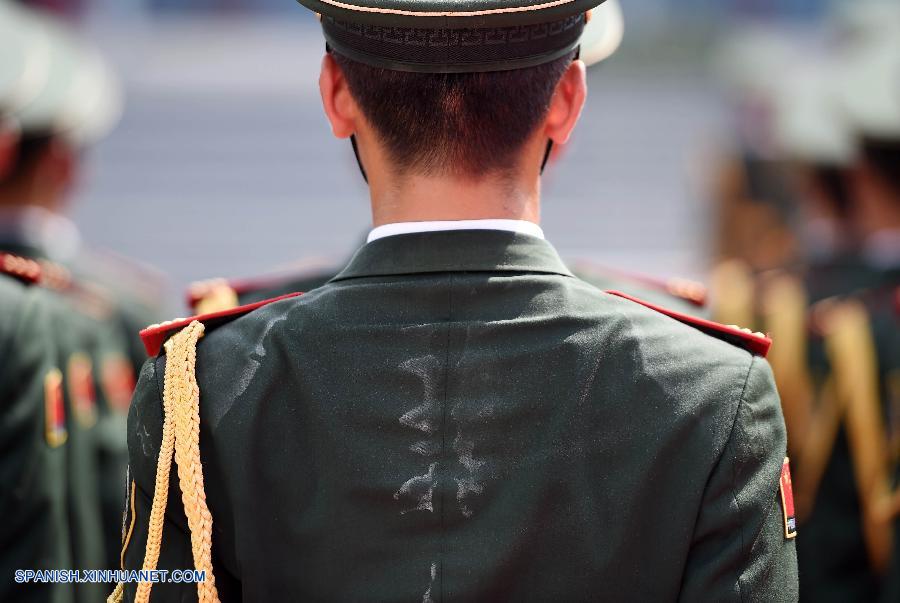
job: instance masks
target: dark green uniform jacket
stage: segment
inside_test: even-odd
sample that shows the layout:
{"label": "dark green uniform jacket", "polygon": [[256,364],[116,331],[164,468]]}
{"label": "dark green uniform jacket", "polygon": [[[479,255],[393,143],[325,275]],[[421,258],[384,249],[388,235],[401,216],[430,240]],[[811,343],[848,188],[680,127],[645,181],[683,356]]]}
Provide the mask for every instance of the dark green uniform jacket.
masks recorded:
{"label": "dark green uniform jacket", "polygon": [[0,274],[0,431],[0,601],[43,602],[72,602],[70,585],[41,582],[15,583],[15,570],[66,569],[72,567],[66,510],[67,458],[67,428],[63,405],[62,375],[58,368],[56,348],[50,326],[48,301],[36,287],[28,288],[4,274]]}
{"label": "dark green uniform jacket", "polygon": [[[469,600],[792,601],[798,597],[794,541],[787,539],[778,483],[786,448],[785,428],[770,369],[764,359],[631,301],[604,293],[572,277],[550,244],[529,236],[490,231],[458,231],[391,236],[365,245],[334,281],[306,295],[273,303],[208,332],[197,347],[197,377],[200,389],[200,443],[208,503],[212,514],[215,579],[222,601],[465,601]],[[164,354],[144,365],[128,420],[130,464],[135,486],[135,523],[124,561],[128,569],[141,569],[161,438]],[[190,542],[174,469],[159,569],[192,568]],[[195,598],[194,586],[155,584],[153,601],[180,601]]]}
{"label": "dark green uniform jacket", "polygon": [[[74,567],[81,569],[118,568],[122,528],[122,502],[125,497],[127,454],[124,436],[127,410],[136,377],[134,341],[141,345],[137,332],[149,323],[138,322],[142,309],[128,297],[122,297],[97,277],[90,275],[76,262],[69,267],[77,276],[71,279],[74,284],[56,292],[56,303],[64,309],[55,315],[54,335],[61,353],[60,367],[65,375],[67,403],[72,405],[68,461],[70,475],[77,476],[68,481]],[[31,240],[24,234],[9,230],[0,241],[0,248],[40,261],[46,260],[48,255],[37,240]],[[102,597],[105,586],[81,582],[73,587],[77,592],[76,600],[91,602]],[[71,373],[80,362],[89,376],[85,384]]]}

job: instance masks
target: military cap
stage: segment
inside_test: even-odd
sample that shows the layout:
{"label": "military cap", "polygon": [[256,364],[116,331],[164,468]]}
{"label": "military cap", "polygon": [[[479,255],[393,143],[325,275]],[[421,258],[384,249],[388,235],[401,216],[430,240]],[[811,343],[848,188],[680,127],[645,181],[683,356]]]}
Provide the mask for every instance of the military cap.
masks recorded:
{"label": "military cap", "polygon": [[77,145],[89,144],[104,136],[115,125],[121,113],[122,101],[118,84],[110,69],[96,51],[70,33],[60,24],[49,17],[34,11],[20,12],[21,20],[35,36],[41,36],[46,42],[42,45],[30,45],[30,56],[46,57],[47,73],[28,102],[22,103],[12,112],[24,132],[38,132],[64,136]]}
{"label": "military cap", "polygon": [[[539,65],[563,56],[579,47],[591,10],[603,4],[603,0],[411,0],[298,0],[303,5],[319,14],[325,37],[329,47],[353,60],[387,69],[431,73],[502,71]],[[621,15],[613,10],[598,14],[597,29],[606,23],[604,15]],[[617,30],[611,27],[607,35],[598,35],[604,41]]]}
{"label": "military cap", "polygon": [[900,22],[900,5],[894,0],[856,0],[852,2],[837,2],[833,3],[829,17],[831,29],[841,43],[855,43],[862,40],[882,39],[895,36]]}
{"label": "military cap", "polygon": [[865,40],[849,51],[843,62],[839,101],[842,113],[856,133],[866,137],[878,139],[900,139],[900,23],[893,36],[883,39]]}
{"label": "military cap", "polygon": [[580,58],[589,66],[597,64],[607,59],[618,49],[622,42],[624,35],[624,19],[621,7],[618,0],[606,0],[605,2],[590,12],[580,42]]}
{"label": "military cap", "polygon": [[784,78],[775,94],[774,136],[780,153],[790,159],[811,163],[838,166],[848,166],[853,162],[856,152],[856,143],[853,131],[845,119],[841,119],[837,76],[833,65],[823,64],[805,64],[788,78]]}
{"label": "military cap", "polygon": [[9,113],[30,102],[46,83],[49,72],[50,43],[45,32],[36,27],[21,8],[7,1],[0,0],[0,114]]}

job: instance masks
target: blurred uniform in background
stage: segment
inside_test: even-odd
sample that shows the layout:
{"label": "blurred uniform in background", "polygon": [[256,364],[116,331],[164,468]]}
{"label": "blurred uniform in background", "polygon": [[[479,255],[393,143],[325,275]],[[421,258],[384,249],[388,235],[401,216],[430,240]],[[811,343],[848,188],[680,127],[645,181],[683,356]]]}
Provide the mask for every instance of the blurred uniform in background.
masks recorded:
{"label": "blurred uniform in background", "polygon": [[[143,310],[88,271],[95,263],[87,260],[75,226],[61,214],[77,176],[82,149],[102,136],[116,122],[121,108],[116,83],[102,59],[56,20],[28,9],[5,5],[27,39],[29,60],[42,67],[32,97],[16,106],[11,113],[21,132],[16,156],[0,186],[0,251],[32,259],[41,266],[41,285],[52,292],[57,311],[52,314],[52,331],[58,343],[68,423],[67,499],[73,556],[72,566],[81,569],[118,567],[118,553],[121,536],[121,502],[125,493],[125,419],[135,379],[137,358],[134,341]],[[101,599],[105,585],[83,583],[71,586],[80,602]]]}
{"label": "blurred uniform in background", "polygon": [[798,543],[802,600],[815,601],[898,600],[883,589],[897,581],[898,560],[891,561],[894,544],[892,489],[897,465],[897,377],[900,364],[900,323],[897,306],[900,256],[900,143],[900,8],[895,3],[861,2],[842,6],[828,44],[818,50],[818,61],[807,60],[811,49],[784,39],[768,43],[779,50],[763,69],[763,92],[753,96],[769,159],[777,168],[777,188],[789,200],[782,225],[789,229],[790,253],[783,254],[783,265],[755,262],[752,255],[732,254],[717,268],[714,289],[716,319],[727,321],[737,316],[771,335],[775,341],[770,358],[782,398],[793,464],[798,523],[803,537]]}
{"label": "blurred uniform in background", "polygon": [[[17,584],[14,580],[15,570],[46,570],[72,567],[67,508],[67,427],[57,343],[52,328],[52,300],[39,288],[40,268],[36,262],[0,252],[0,398],[3,404],[0,419],[0,515],[3,519],[0,535],[0,600],[9,601],[66,603],[73,601],[70,585],[46,583]],[[8,5],[0,3],[0,183],[8,176],[18,151],[19,127],[11,118],[13,108],[30,99],[35,91],[35,79],[39,79],[41,66],[32,62],[27,51],[28,40]]]}
{"label": "blurred uniform in background", "polygon": [[[855,373],[854,388],[863,389],[854,400],[859,413],[868,408],[868,422],[869,428],[853,435],[854,423],[848,421],[850,449],[858,489],[869,558],[878,570],[889,566],[887,600],[897,600],[900,564],[896,529],[892,535],[885,523],[900,516],[900,492],[897,488],[897,472],[900,465],[900,6],[893,5],[891,11],[885,13],[870,36],[851,44],[842,56],[840,90],[841,109],[858,137],[859,157],[850,174],[850,185],[854,202],[854,218],[859,232],[861,260],[870,276],[870,284],[847,295],[847,312],[855,312],[855,337],[866,345],[858,352],[859,362],[869,360],[866,372]],[[888,538],[877,538],[883,531],[893,536],[894,559],[891,566],[883,550],[892,544]]]}

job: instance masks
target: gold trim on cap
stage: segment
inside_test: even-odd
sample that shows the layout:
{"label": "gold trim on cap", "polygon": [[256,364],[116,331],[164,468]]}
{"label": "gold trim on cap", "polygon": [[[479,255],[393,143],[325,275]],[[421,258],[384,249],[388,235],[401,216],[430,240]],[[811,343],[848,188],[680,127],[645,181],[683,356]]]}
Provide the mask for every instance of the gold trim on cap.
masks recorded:
{"label": "gold trim on cap", "polygon": [[400,15],[404,16],[427,17],[472,17],[497,14],[528,12],[546,9],[569,4],[576,0],[553,0],[549,2],[528,6],[466,11],[452,11],[434,12],[370,7],[366,7],[350,4],[336,0],[318,0],[321,2],[335,7],[357,12]]}

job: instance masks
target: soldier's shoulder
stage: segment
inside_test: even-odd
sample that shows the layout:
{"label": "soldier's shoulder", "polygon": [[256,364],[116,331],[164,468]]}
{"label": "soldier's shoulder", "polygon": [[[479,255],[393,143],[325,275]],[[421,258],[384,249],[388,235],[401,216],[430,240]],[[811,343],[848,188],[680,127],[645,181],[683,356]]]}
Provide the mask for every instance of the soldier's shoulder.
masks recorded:
{"label": "soldier's shoulder", "polygon": [[25,308],[34,297],[29,290],[33,285],[37,285],[41,278],[41,270],[39,264],[31,260],[13,254],[0,253],[0,326],[4,331],[16,324]]}
{"label": "soldier's shoulder", "polygon": [[[621,300],[631,311],[635,319],[641,322],[650,321],[655,324],[669,336],[670,344],[676,348],[682,343],[721,341],[738,350],[742,350],[754,356],[765,358],[772,345],[772,341],[767,335],[734,325],[726,325],[662,306],[616,290],[605,291],[608,296]],[[670,333],[673,329],[690,339],[686,341],[677,338],[671,338]],[[640,320],[638,316],[645,320]]]}
{"label": "soldier's shoulder", "polygon": [[765,335],[717,323],[668,309],[617,291],[594,293],[590,301],[597,307],[595,328],[613,374],[628,373],[633,382],[665,384],[657,389],[662,396],[683,401],[692,400],[697,404],[710,404],[714,412],[723,411],[728,404],[721,403],[725,397],[734,401],[754,368],[767,366],[764,357],[773,343]]}
{"label": "soldier's shoulder", "polygon": [[577,303],[583,307],[590,303],[595,310],[584,312],[588,320],[578,337],[592,358],[600,358],[596,370],[605,377],[596,381],[604,399],[614,398],[628,405],[635,416],[661,417],[676,430],[707,441],[712,448],[720,449],[732,427],[743,402],[764,405],[767,411],[778,412],[773,377],[763,357],[772,343],[767,337],[670,310],[616,291],[598,292],[585,288]]}

